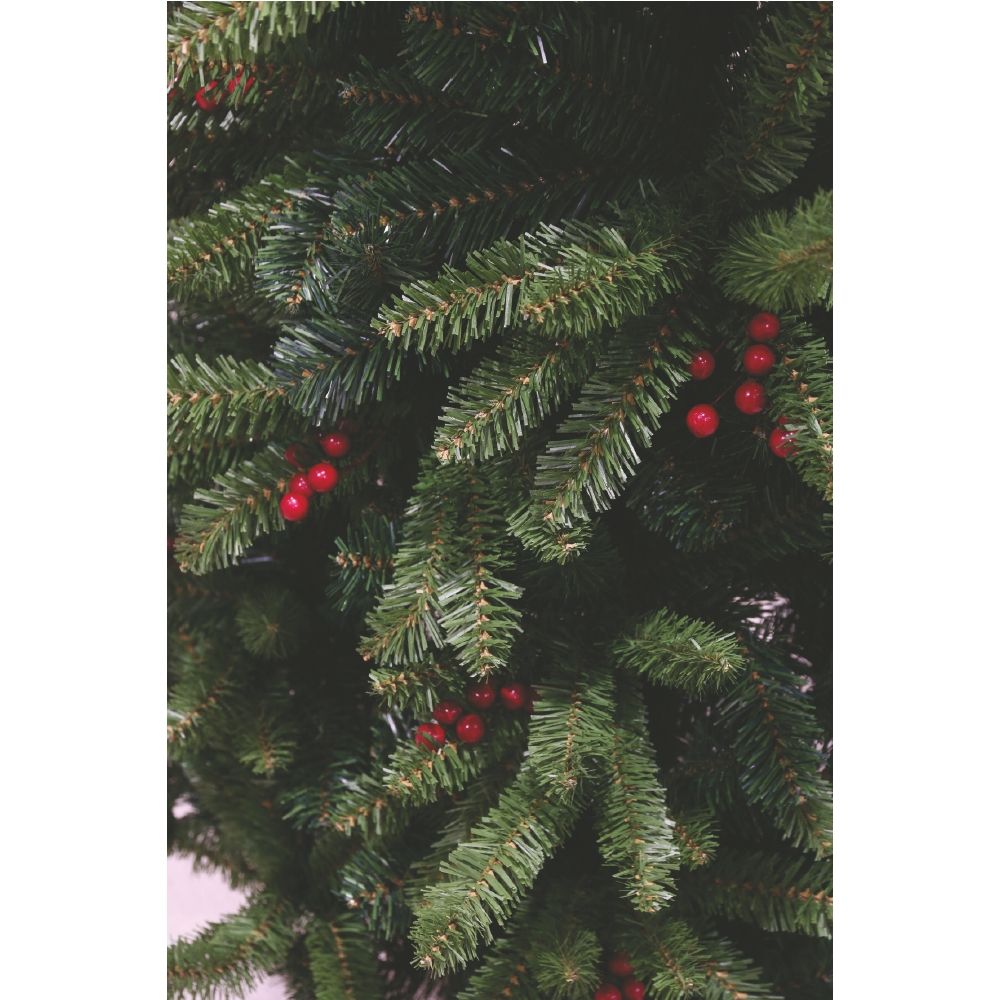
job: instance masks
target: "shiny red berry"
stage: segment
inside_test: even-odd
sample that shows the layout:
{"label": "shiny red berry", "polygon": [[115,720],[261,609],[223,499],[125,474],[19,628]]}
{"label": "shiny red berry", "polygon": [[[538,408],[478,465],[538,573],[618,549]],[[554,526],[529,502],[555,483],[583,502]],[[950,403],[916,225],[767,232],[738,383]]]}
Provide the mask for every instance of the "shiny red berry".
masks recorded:
{"label": "shiny red berry", "polygon": [[615,976],[630,976],[634,971],[628,955],[623,952],[618,952],[613,955],[608,964],[609,969]]}
{"label": "shiny red berry", "polygon": [[305,448],[300,444],[294,444],[287,447],[284,452],[284,459],[291,465],[300,468],[304,466],[308,460]]}
{"label": "shiny red berry", "polygon": [[760,312],[751,318],[747,326],[747,333],[751,340],[761,342],[774,339],[778,335],[780,328],[780,321],[778,316],[770,312]]}
{"label": "shiny red berry", "polygon": [[788,431],[780,426],[774,428],[771,433],[768,440],[768,445],[772,453],[779,458],[786,459],[795,454],[796,450],[794,443],[795,435],[794,431]]}
{"label": "shiny red berry", "polygon": [[715,370],[716,362],[713,353],[707,350],[701,350],[693,355],[688,365],[689,371],[693,378],[697,380],[704,380],[709,378]]}
{"label": "shiny red berry", "polygon": [[516,711],[526,707],[530,700],[530,696],[528,688],[525,684],[519,682],[515,682],[501,687],[499,692],[501,700],[505,708],[512,711]]}
{"label": "shiny red berry", "polygon": [[749,374],[759,376],[767,375],[774,367],[776,360],[775,352],[767,344],[755,344],[746,348],[743,357],[743,363],[746,370]]}
{"label": "shiny red berry", "polygon": [[292,522],[301,520],[307,516],[309,508],[309,501],[307,496],[299,493],[290,492],[283,495],[279,503],[280,512],[285,519]]}
{"label": "shiny red berry", "polygon": [[219,86],[219,80],[212,80],[199,89],[195,95],[195,100],[199,107],[204,110],[213,110],[218,106],[221,101],[221,96],[214,99],[214,100],[207,95]]}
{"label": "shiny red berry", "polygon": [[350,439],[348,435],[336,432],[333,432],[320,437],[320,445],[322,449],[328,456],[338,458],[347,454],[350,449]]}
{"label": "shiny red berry", "polygon": [[485,725],[481,717],[473,712],[462,717],[456,725],[456,734],[461,741],[465,743],[474,744],[482,740],[485,733]]}
{"label": "shiny red berry", "polygon": [[744,382],[735,390],[734,401],[736,407],[740,412],[750,415],[762,412],[766,405],[767,400],[766,391],[761,383],[752,379]]}
{"label": "shiny red berry", "polygon": [[442,726],[436,723],[423,723],[417,727],[414,739],[417,745],[425,749],[432,750],[437,749],[445,744],[447,737],[446,733]]}
{"label": "shiny red berry", "polygon": [[307,476],[309,485],[316,493],[328,492],[336,486],[339,478],[339,474],[334,466],[326,462],[314,464],[308,471]]}
{"label": "shiny red berry", "polygon": [[597,989],[594,995],[594,1000],[622,1000],[622,993],[617,987],[611,984],[604,984]]}
{"label": "shiny red berry", "polygon": [[300,494],[306,497],[312,496],[313,492],[306,475],[299,473],[292,477],[289,482],[289,492]]}
{"label": "shiny red berry", "polygon": [[432,715],[435,720],[443,725],[452,725],[463,714],[463,709],[457,702],[446,700],[439,703],[433,710]]}
{"label": "shiny red berry", "polygon": [[622,993],[624,1000],[644,1000],[645,996],[645,984],[634,978],[629,978],[624,981],[622,985]]}
{"label": "shiny red berry", "polygon": [[469,687],[466,693],[466,697],[470,704],[476,708],[482,709],[486,709],[492,706],[496,698],[497,691],[496,686],[492,681],[486,681]]}
{"label": "shiny red berry", "polygon": [[719,425],[719,417],[715,408],[709,404],[698,404],[690,409],[686,418],[687,427],[694,436],[700,438],[708,437],[715,433]]}

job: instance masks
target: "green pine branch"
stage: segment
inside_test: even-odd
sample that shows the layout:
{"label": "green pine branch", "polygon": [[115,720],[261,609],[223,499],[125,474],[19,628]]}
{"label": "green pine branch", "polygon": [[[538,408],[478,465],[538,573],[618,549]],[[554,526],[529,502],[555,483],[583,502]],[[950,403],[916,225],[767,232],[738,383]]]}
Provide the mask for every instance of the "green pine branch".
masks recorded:
{"label": "green pine branch", "polygon": [[378,666],[414,665],[425,662],[431,651],[441,649],[446,641],[440,618],[444,615],[441,593],[459,567],[462,549],[458,532],[460,506],[466,495],[467,484],[463,474],[433,466],[425,459],[424,469],[416,485],[413,499],[406,512],[403,524],[403,539],[396,553],[393,582],[384,586],[381,599],[366,620],[367,634],[359,648],[364,659]]}
{"label": "green pine branch", "polygon": [[298,651],[305,640],[307,616],[301,604],[289,591],[272,586],[245,595],[238,601],[235,617],[236,628],[244,647],[255,656],[267,660],[278,661],[287,659]]}
{"label": "green pine branch", "polygon": [[722,703],[720,720],[732,739],[732,749],[741,770],[740,783],[747,800],[763,809],[777,825],[784,838],[794,845],[811,851],[818,857],[829,855],[832,849],[829,783],[820,774],[824,761],[818,747],[821,743],[821,735],[812,706],[801,690],[802,679],[780,662],[776,654],[762,647],[756,647],[754,667]]}
{"label": "green pine branch", "polygon": [[381,994],[382,986],[377,976],[373,941],[364,923],[357,914],[345,912],[337,914],[333,919],[315,920],[306,937],[306,947],[316,1000],[368,1000]]}
{"label": "green pine branch", "polygon": [[515,324],[525,324],[543,336],[585,335],[640,313],[659,295],[676,286],[675,271],[665,267],[672,255],[681,263],[687,255],[668,241],[633,250],[615,229],[572,223],[562,227],[547,225],[515,242],[503,240],[469,255],[464,272],[446,266],[435,279],[406,285],[371,323],[378,336],[396,340],[398,349],[433,355],[443,350],[456,351]]}
{"label": "green pine branch", "polygon": [[[288,192],[288,176],[281,174],[273,174],[242,189],[237,195],[215,205],[202,215],[173,221],[168,246],[168,286],[177,297],[210,296],[226,289],[251,288],[255,255],[269,224],[292,209],[296,201]],[[299,174],[299,167],[293,166],[290,173]]]}
{"label": "green pine branch", "polygon": [[549,341],[529,331],[515,334],[501,345],[496,354],[483,360],[471,374],[463,379],[451,390],[438,425],[434,451],[442,462],[490,459],[515,451],[527,432],[535,429],[573,394],[586,377],[594,363],[595,345],[588,339],[566,337],[557,341]]}
{"label": "green pine branch", "polygon": [[579,797],[553,802],[527,769],[521,771],[500,797],[499,803],[471,833],[468,841],[456,847],[441,868],[442,880],[426,888],[422,907],[417,913],[411,933],[417,964],[437,974],[462,967],[477,956],[480,944],[492,942],[496,925],[503,926],[536,879],[543,863],[567,837],[583,806]]}
{"label": "green pine branch", "polygon": [[[541,786],[555,799],[565,799],[576,794],[583,781],[595,771],[595,761],[606,757],[612,748],[611,733],[613,722],[614,700],[613,684],[610,672],[582,665],[566,679],[556,677],[537,685],[538,696],[530,722],[526,766],[532,770]],[[582,651],[577,647],[571,654],[582,659]]]}
{"label": "green pine branch", "polygon": [[604,512],[620,494],[640,463],[640,450],[648,447],[679,386],[689,378],[683,366],[684,350],[669,342],[669,329],[663,325],[653,333],[639,325],[636,329],[615,334],[608,349],[585,384],[569,416],[557,430],[539,459],[532,494],[537,517],[561,527],[571,527],[576,520],[589,518],[591,510]]}
{"label": "green pine branch", "polygon": [[402,376],[402,355],[393,352],[385,341],[372,341],[366,330],[359,328],[355,315],[340,310],[337,316],[326,316],[286,323],[283,328],[283,335],[275,344],[271,364],[279,381],[291,385],[288,399],[291,406],[309,418],[316,425],[337,420],[347,412],[356,410],[364,403],[382,401],[387,386]]}
{"label": "green pine branch", "polygon": [[650,996],[658,1000],[782,1000],[752,961],[727,941],[714,935],[697,933],[686,923],[657,915],[630,922],[615,935],[618,945],[629,954],[637,977],[646,984]]}
{"label": "green pine branch", "polygon": [[650,741],[646,710],[638,692],[630,691],[622,696],[618,720],[612,724],[610,747],[602,762],[606,782],[601,784],[596,797],[597,814],[596,831],[601,854],[619,881],[624,895],[636,910],[646,913],[656,912],[666,905],[674,896],[674,874],[681,858],[672,821],[668,814],[654,749]]}
{"label": "green pine branch", "polygon": [[489,767],[501,760],[516,755],[524,743],[524,726],[522,720],[510,716],[491,719],[485,743],[470,748],[450,739],[437,749],[431,750],[417,745],[411,740],[401,744],[392,755],[383,775],[383,788],[390,797],[399,802],[415,805],[429,804],[442,796],[459,792]]}
{"label": "green pine branch", "polygon": [[788,459],[805,483],[818,491],[825,500],[833,501],[833,420],[832,359],[822,339],[811,336],[803,323],[789,327],[783,335],[784,356],[782,364],[768,377],[769,411],[775,421],[785,418],[784,429],[794,434],[794,452]]}
{"label": "green pine branch", "polygon": [[513,641],[521,629],[520,621],[522,612],[518,604],[523,589],[498,575],[510,569],[513,561],[508,553],[502,489],[498,486],[495,473],[488,469],[474,470],[463,468],[465,475],[465,508],[462,515],[461,537],[465,540],[464,564],[440,591],[441,623],[445,640],[455,652],[459,661],[473,677],[484,678],[503,670],[507,666]]}
{"label": "green pine branch", "polygon": [[[286,524],[280,513],[279,502],[292,472],[280,449],[272,444],[253,458],[217,476],[211,488],[196,490],[193,501],[183,508],[174,555],[182,570],[196,574],[202,574],[234,564],[253,542],[262,535],[285,530]],[[313,497],[313,504],[323,498]]]}
{"label": "green pine branch", "polygon": [[172,645],[171,672],[179,678],[169,691],[167,738],[171,755],[181,755],[187,747],[200,743],[205,723],[224,707],[232,695],[234,684],[235,663],[231,658],[220,656],[211,638],[198,633],[192,634],[185,629],[178,632]]}
{"label": "green pine branch", "polygon": [[710,863],[715,856],[718,846],[718,825],[714,813],[707,808],[675,811],[674,839],[679,851],[680,866],[691,869],[698,869]]}
{"label": "green pine branch", "polygon": [[760,215],[738,225],[730,234],[727,245],[717,260],[714,271],[725,293],[734,299],[776,312],[802,312],[816,304],[832,309],[833,238],[833,207],[832,192],[820,191],[810,200],[800,199],[791,211],[775,211]]}
{"label": "green pine branch", "polygon": [[339,5],[338,1],[310,0],[303,2],[260,0],[260,2],[216,2],[186,3],[179,5],[168,20],[168,79],[181,86],[192,78],[203,84],[220,65],[253,64],[288,42],[303,35],[310,27],[336,10]]}
{"label": "green pine branch", "polygon": [[793,180],[812,149],[815,124],[827,110],[832,72],[832,2],[813,3],[788,3],[767,9],[768,16],[760,37],[750,48],[751,70],[739,110],[735,111],[717,141],[707,169],[720,183],[732,187],[736,185],[755,195],[777,192]]}
{"label": "green pine branch", "polygon": [[724,851],[707,869],[684,878],[685,895],[702,913],[742,920],[765,930],[830,937],[832,933],[833,894],[831,864],[786,854]]}
{"label": "green pine branch", "polygon": [[168,374],[167,396],[168,412],[168,441],[175,452],[207,448],[216,449],[279,437],[290,438],[306,432],[308,421],[289,405],[290,386],[281,382],[267,366],[255,361],[238,361],[225,355],[210,363],[198,357],[192,362],[182,356],[173,356]]}
{"label": "green pine branch", "polygon": [[239,996],[254,987],[283,962],[292,942],[291,918],[287,908],[273,897],[260,892],[239,912],[221,921],[210,924],[194,938],[180,938],[168,950],[168,997],[172,1000],[216,1000],[220,993]]}
{"label": "green pine branch", "polygon": [[365,510],[357,523],[349,524],[345,535],[336,538],[337,554],[331,556],[331,576],[325,595],[330,604],[342,612],[366,611],[393,573],[396,528],[393,520],[376,510]]}
{"label": "green pine branch", "polygon": [[657,683],[677,687],[696,698],[731,687],[745,667],[742,643],[731,633],[725,633],[711,625],[661,608],[639,622],[628,634],[617,640],[612,649],[612,656],[619,666]]}
{"label": "green pine branch", "polygon": [[432,710],[440,692],[457,683],[460,673],[455,666],[440,662],[432,661],[403,667],[392,666],[384,667],[374,667],[370,672],[371,691],[386,709],[401,711],[426,712]]}

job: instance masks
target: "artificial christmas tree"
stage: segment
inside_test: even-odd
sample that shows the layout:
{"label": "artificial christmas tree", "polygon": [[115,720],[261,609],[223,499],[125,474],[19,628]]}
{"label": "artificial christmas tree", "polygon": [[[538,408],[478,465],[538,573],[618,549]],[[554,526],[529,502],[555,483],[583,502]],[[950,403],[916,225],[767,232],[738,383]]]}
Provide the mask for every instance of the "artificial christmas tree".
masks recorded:
{"label": "artificial christmas tree", "polygon": [[[168,402],[170,512],[170,807],[169,846],[248,889],[246,908],[169,949],[171,995],[235,994],[274,971],[296,998],[586,998],[601,995],[752,1000],[830,996],[831,850],[830,506],[832,499],[830,96],[831,4],[295,3],[168,4],[170,364]],[[757,386],[741,413],[733,399],[742,384]]]}

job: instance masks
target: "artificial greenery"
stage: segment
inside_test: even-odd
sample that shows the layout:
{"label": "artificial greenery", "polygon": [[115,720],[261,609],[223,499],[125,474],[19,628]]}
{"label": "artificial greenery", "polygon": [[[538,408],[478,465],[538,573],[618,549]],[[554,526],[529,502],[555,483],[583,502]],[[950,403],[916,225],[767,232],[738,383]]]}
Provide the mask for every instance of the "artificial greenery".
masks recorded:
{"label": "artificial greenery", "polygon": [[[170,996],[237,996],[276,973],[294,998],[587,999],[607,977],[610,954],[626,951],[651,1000],[810,1000],[831,995],[830,603],[832,208],[830,156],[831,4],[229,3],[168,5],[169,848],[247,891],[244,909],[169,948]],[[439,703],[482,681],[526,684],[530,707],[486,709],[482,742],[418,746],[413,733]],[[764,309],[781,318],[764,412],[748,417],[732,406],[750,316]],[[296,473],[323,458],[317,435],[334,429],[351,438],[334,491],[313,495],[304,522],[287,523],[278,505]],[[684,425],[689,408],[709,401],[720,411],[719,431],[700,441]],[[715,375],[693,380],[688,363],[703,348],[715,353]],[[782,459],[766,443],[777,425],[794,434],[794,452]]]}

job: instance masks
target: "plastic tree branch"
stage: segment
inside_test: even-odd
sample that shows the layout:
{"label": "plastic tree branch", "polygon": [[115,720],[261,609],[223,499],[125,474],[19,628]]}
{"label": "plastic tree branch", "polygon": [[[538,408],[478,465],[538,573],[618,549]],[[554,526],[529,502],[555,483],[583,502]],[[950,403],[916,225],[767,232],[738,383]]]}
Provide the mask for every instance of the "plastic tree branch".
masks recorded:
{"label": "plastic tree branch", "polygon": [[774,211],[739,224],[730,235],[728,245],[716,263],[715,272],[723,289],[730,297],[776,312],[801,312],[815,305],[821,305],[827,309],[832,307],[833,237],[833,201],[831,192],[820,191],[809,201],[801,198],[791,212]]}

